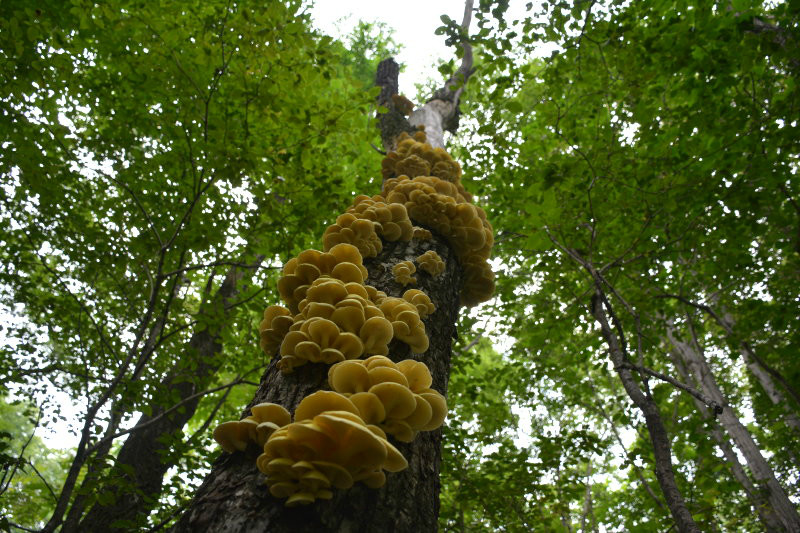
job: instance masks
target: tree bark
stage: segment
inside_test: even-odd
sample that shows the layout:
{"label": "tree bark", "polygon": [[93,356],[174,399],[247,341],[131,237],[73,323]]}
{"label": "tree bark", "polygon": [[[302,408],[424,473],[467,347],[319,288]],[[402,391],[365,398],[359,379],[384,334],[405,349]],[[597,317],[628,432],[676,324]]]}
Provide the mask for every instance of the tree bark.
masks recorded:
{"label": "tree bark", "polygon": [[775,527],[775,516],[780,522],[782,530],[789,531],[800,531],[800,517],[781,486],[752,436],[738,418],[719,388],[712,372],[699,347],[681,341],[675,337],[672,322],[668,320],[666,333],[669,341],[686,364],[695,381],[700,384],[707,395],[725,407],[719,417],[719,422],[741,452],[756,482],[756,488],[754,495],[762,488],[766,491],[766,498],[770,507],[764,509],[764,503],[758,495],[754,502],[760,515],[764,514],[767,519],[763,522],[770,527]]}
{"label": "tree bark", "polygon": [[[210,474],[200,488],[190,506],[171,531],[180,532],[215,531],[236,532],[261,531],[303,533],[332,531],[347,532],[401,532],[436,531],[439,506],[439,468],[441,457],[441,430],[420,433],[411,444],[393,442],[410,463],[408,469],[387,476],[386,485],[379,489],[371,489],[359,484],[347,490],[336,490],[331,500],[320,500],[301,508],[286,508],[283,501],[271,496],[254,461],[260,452],[254,447],[244,452],[230,454],[224,453],[215,461]],[[386,243],[378,257],[363,262],[369,271],[368,283],[392,296],[400,296],[407,288],[396,284],[390,267],[399,261],[412,259],[430,249],[435,250],[444,260],[448,269],[435,280],[424,273],[417,272],[418,287],[429,295],[437,310],[425,320],[426,331],[430,339],[430,348],[423,354],[411,354],[408,345],[397,341],[391,343],[389,357],[395,362],[412,357],[427,364],[433,376],[433,388],[446,395],[451,353],[451,340],[455,335],[455,324],[458,315],[461,268],[455,255],[442,238],[434,235],[434,240]],[[303,397],[326,386],[328,365],[308,364],[285,376],[281,374],[273,359],[262,378],[260,386],[250,406],[264,402],[279,403],[292,412]]]}
{"label": "tree bark", "polygon": [[[105,505],[95,504],[78,524],[79,515],[63,524],[62,532],[85,531],[101,531],[111,529],[129,530],[130,526],[122,525],[115,527],[111,524],[117,521],[143,521],[156,502],[161,490],[164,475],[170,467],[168,442],[175,437],[194,414],[200,398],[188,399],[199,391],[203,391],[219,366],[219,357],[223,347],[219,340],[219,336],[231,311],[230,307],[238,296],[240,283],[251,269],[232,267],[228,272],[221,286],[201,313],[221,317],[216,326],[203,328],[192,335],[187,345],[186,355],[180,359],[161,383],[162,390],[175,391],[182,408],[163,415],[169,407],[157,403],[151,406],[151,415],[141,415],[136,425],[150,424],[142,429],[131,432],[117,456],[111,477],[114,481],[103,484],[99,490],[114,494],[113,504]],[[264,257],[258,257],[253,267],[258,267]]]}

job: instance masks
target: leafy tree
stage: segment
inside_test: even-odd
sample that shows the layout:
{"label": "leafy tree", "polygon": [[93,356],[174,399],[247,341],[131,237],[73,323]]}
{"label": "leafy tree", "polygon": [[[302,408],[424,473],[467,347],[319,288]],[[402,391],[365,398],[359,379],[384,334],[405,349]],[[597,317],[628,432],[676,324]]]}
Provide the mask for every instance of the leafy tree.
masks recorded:
{"label": "leafy tree", "polygon": [[[4,389],[28,396],[43,411],[41,426],[52,425],[64,414],[49,389],[58,386],[79,406],[81,420],[70,420],[80,439],[60,487],[56,486],[57,504],[44,530],[96,529],[113,521],[124,529],[144,520],[158,498],[166,469],[179,464],[188,483],[207,462],[208,427],[231,390],[250,386],[262,365],[252,342],[253,322],[274,267],[320,232],[324,218],[307,214],[334,212],[367,177],[368,152],[358,149],[374,136],[365,117],[371,97],[357,71],[340,59],[351,54],[342,45],[312,32],[298,2],[111,3],[61,2],[5,2],[2,7],[3,90],[2,223],[4,305],[26,317],[7,334],[18,341],[5,346],[2,365]],[[194,433],[183,432],[202,398],[204,418],[194,423]],[[180,505],[180,494],[173,492],[172,505]],[[34,526],[40,515],[31,515],[27,522]]]}
{"label": "leafy tree", "polygon": [[[508,272],[502,287],[500,313],[516,343],[513,355],[558,382],[559,392],[572,400],[571,406],[596,417],[595,428],[609,424],[631,426],[639,434],[625,460],[644,490],[632,501],[627,490],[609,520],[625,529],[667,527],[674,518],[679,529],[739,527],[748,504],[769,530],[797,530],[796,489],[788,481],[796,476],[797,395],[791,379],[798,371],[793,359],[780,357],[782,346],[796,345],[796,331],[784,318],[797,315],[796,105],[796,11],[787,3],[768,8],[758,2],[710,3],[609,2],[543,3],[544,23],[527,17],[521,37],[503,21],[484,31],[486,89],[474,91],[477,142],[464,135],[470,170],[477,176],[495,175],[479,182],[488,198]],[[560,47],[549,59],[518,65],[506,46],[525,51],[554,40]],[[747,427],[740,421],[752,405],[758,425]],[[653,469],[666,499],[653,490]],[[718,471],[730,476],[724,483],[715,483]],[[586,402],[604,404],[600,413]],[[742,465],[731,444],[746,458]],[[580,386],[574,397],[565,391]],[[548,365],[556,353],[558,366]]]}
{"label": "leafy tree", "polygon": [[[448,85],[467,101],[454,151],[497,232],[498,299],[460,320],[447,393],[451,416],[443,432],[439,528],[445,531],[508,531],[797,530],[799,405],[796,353],[800,248],[797,165],[797,7],[794,2],[559,2],[547,0],[514,22],[507,2],[480,2],[469,41],[478,53],[470,86]],[[54,531],[167,526],[176,520],[210,467],[212,424],[239,416],[240,406],[291,393],[255,346],[257,317],[274,294],[278,267],[311,244],[357,192],[377,191],[377,135],[368,114],[375,61],[394,46],[362,25],[345,46],[310,30],[300,2],[105,3],[40,1],[2,3],[2,128],[0,228],[2,305],[19,319],[7,322],[1,364],[3,394],[28,398],[40,420],[4,403],[2,523]],[[313,512],[341,521],[388,509],[404,496],[423,503],[410,519],[420,529],[435,528],[437,481],[420,462],[381,494],[355,489]],[[199,497],[251,491],[260,478],[244,457],[221,457]],[[82,442],[64,458],[29,436],[69,415],[50,392],[61,388],[79,408],[81,419],[69,421]],[[437,325],[438,387],[443,390],[455,312]],[[439,439],[433,434],[409,454],[435,465]],[[440,32],[457,45],[467,32],[445,16]],[[303,510],[282,524],[314,527]],[[253,514],[264,499],[250,498],[237,508]],[[215,486],[212,481],[238,469],[246,475]],[[416,475],[424,488],[407,490]],[[452,75],[456,60],[441,69]]]}

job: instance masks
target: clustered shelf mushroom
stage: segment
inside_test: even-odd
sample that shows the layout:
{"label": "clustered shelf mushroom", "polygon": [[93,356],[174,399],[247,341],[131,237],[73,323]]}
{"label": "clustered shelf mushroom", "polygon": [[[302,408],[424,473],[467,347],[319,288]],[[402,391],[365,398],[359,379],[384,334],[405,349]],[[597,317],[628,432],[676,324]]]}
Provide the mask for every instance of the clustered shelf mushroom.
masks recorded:
{"label": "clustered shelf mushroom", "polygon": [[430,250],[415,258],[420,267],[420,269],[430,274],[431,276],[436,277],[442,274],[445,269],[445,264],[441,257],[433,250]]}
{"label": "clustered shelf mushroom", "polygon": [[257,467],[266,475],[271,495],[280,498],[287,498],[286,506],[312,503],[316,498],[327,499],[332,497],[331,488],[345,489],[360,481],[372,488],[382,487],[386,480],[383,470],[395,473],[406,468],[409,464],[399,451],[386,440],[386,434],[377,426],[365,422],[356,404],[342,394],[330,391],[319,391],[304,398],[295,410],[294,422],[277,429],[263,445],[263,452],[256,461]]}
{"label": "clustered shelf mushroom", "polygon": [[[254,445],[262,450],[256,465],[264,473],[272,495],[293,506],[333,497],[333,489],[346,489],[358,482],[377,489],[387,481],[384,471],[397,472],[409,466],[402,454],[387,440],[387,434],[400,442],[412,442],[419,432],[435,430],[442,425],[447,412],[446,399],[432,387],[432,377],[426,364],[412,359],[395,362],[387,357],[392,339],[407,343],[413,353],[422,354],[430,347],[423,320],[436,311],[436,306],[422,289],[408,289],[397,299],[365,283],[368,273],[362,260],[379,255],[385,242],[431,239],[433,231],[446,239],[464,269],[460,296],[462,305],[472,306],[489,298],[494,290],[493,274],[487,262],[493,242],[492,229],[483,210],[472,204],[472,196],[461,186],[461,168],[442,148],[433,149],[421,130],[412,137],[402,134],[396,151],[390,152],[382,162],[384,182],[381,196],[357,196],[351,205],[323,235],[323,251],[307,249],[285,264],[277,288],[286,306],[269,305],[259,326],[261,349],[269,356],[281,355],[277,365],[285,375],[308,363],[329,364],[328,382],[333,391],[318,391],[302,399],[292,416],[283,406],[267,403],[252,406],[250,415],[241,420],[219,424],[213,435],[226,453],[241,452]],[[432,249],[415,258],[421,270],[433,277],[441,275],[446,263]],[[414,262],[402,261],[393,266],[394,279],[402,285],[416,283]]]}
{"label": "clustered shelf mushroom", "polygon": [[425,226],[446,238],[458,256],[464,269],[464,280],[461,291],[461,304],[467,306],[472,306],[490,298],[494,291],[494,276],[488,261],[493,243],[492,228],[483,210],[471,203],[472,197],[460,184],[461,168],[442,148],[433,149],[425,141],[425,133],[420,131],[411,137],[406,134],[400,136],[397,150],[388,154],[383,160],[382,169],[384,180],[382,195],[387,203],[399,203],[404,205],[412,221]]}
{"label": "clustered shelf mushroom", "polygon": [[412,275],[416,272],[416,268],[411,261],[400,261],[392,267],[392,272],[395,280],[398,284],[402,285],[417,284],[417,279]]}
{"label": "clustered shelf mushroom", "polygon": [[447,412],[446,401],[440,393],[431,388],[432,378],[427,365],[409,358],[396,364],[386,357],[377,355],[364,360],[347,361],[331,366],[327,379],[334,390],[346,396],[358,406],[363,419],[367,424],[376,424],[387,433],[404,442],[412,442],[419,431],[430,431],[440,427]]}

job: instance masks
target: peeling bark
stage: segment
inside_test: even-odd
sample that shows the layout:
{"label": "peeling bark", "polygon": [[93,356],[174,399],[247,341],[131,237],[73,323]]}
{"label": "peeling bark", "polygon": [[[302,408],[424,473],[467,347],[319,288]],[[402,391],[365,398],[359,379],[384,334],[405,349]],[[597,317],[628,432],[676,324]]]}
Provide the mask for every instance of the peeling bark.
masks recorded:
{"label": "peeling bark", "polygon": [[[712,399],[725,406],[718,419],[720,423],[742,454],[755,480],[754,503],[767,528],[779,527],[778,530],[793,531],[800,531],[800,517],[775,476],[774,472],[765,459],[752,436],[736,415],[719,388],[711,369],[698,346],[693,346],[676,338],[672,322],[668,320],[666,333],[669,341],[678,353],[695,380]],[[758,491],[763,489],[766,493],[767,508]],[[775,525],[775,517],[780,522]]]}

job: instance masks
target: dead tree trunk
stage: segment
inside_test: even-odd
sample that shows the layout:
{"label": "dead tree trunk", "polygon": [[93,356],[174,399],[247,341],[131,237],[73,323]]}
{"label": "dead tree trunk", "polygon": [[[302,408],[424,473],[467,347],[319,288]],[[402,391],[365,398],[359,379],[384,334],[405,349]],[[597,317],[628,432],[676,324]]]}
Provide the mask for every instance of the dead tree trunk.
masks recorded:
{"label": "dead tree trunk", "polygon": [[[720,449],[730,469],[733,476],[742,486],[754,509],[758,514],[760,520],[768,532],[782,531],[783,527],[771,509],[767,505],[766,500],[753,483],[740,462],[737,455],[721,427],[714,424],[708,432]],[[679,351],[671,348],[669,355],[683,382],[697,386],[703,387],[692,378]],[[697,398],[693,397],[694,404],[704,420],[709,421],[715,416],[707,406]],[[670,342],[665,338],[663,342],[667,346]]]}
{"label": "dead tree trunk", "polygon": [[[421,432],[412,443],[392,442],[409,462],[408,469],[387,476],[387,484],[376,490],[358,484],[346,490],[335,490],[331,500],[319,500],[300,508],[286,507],[284,501],[271,496],[256,465],[257,450],[221,455],[186,511],[173,528],[177,532],[216,531],[238,532],[259,531],[310,533],[329,531],[354,532],[425,532],[437,530],[439,503],[439,467],[441,459],[441,429],[429,432]],[[432,249],[444,260],[447,269],[436,278],[418,272],[417,287],[427,294],[437,310],[423,321],[430,341],[428,351],[414,355],[406,344],[395,340],[389,346],[389,358],[396,362],[411,358],[426,363],[433,377],[432,388],[446,396],[450,368],[451,342],[455,336],[464,266],[444,236],[432,231],[433,239],[386,242],[377,257],[363,260],[369,273],[366,283],[391,296],[400,297],[405,288],[396,281],[391,266],[415,258]],[[378,66],[377,80],[382,89],[378,101],[390,111],[381,116],[380,124],[384,148],[392,151],[398,134],[416,131],[416,125],[424,125],[430,145],[443,146],[443,130],[455,128],[459,95],[471,71],[471,49],[465,44],[464,62],[457,73],[433,99],[412,115],[412,124],[405,119],[401,98],[396,95],[398,69],[393,60],[384,61]],[[329,365],[311,363],[300,367],[292,374],[282,375],[274,359],[261,379],[261,384],[245,415],[253,405],[267,402],[280,404],[292,412],[304,397],[325,387]],[[467,0],[463,27],[468,28],[473,3]]]}

